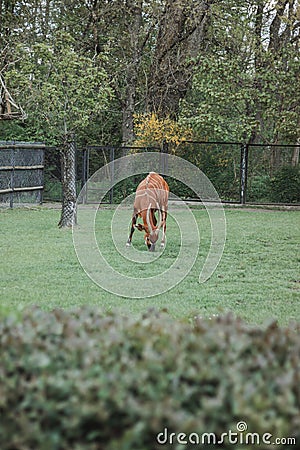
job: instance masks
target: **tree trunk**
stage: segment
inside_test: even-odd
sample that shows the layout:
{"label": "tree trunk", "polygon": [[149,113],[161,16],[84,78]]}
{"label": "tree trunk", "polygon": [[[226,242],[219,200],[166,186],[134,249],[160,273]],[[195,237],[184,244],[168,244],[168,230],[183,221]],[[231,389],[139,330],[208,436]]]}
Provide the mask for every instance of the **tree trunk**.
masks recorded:
{"label": "tree trunk", "polygon": [[133,65],[128,71],[127,77],[127,81],[126,96],[123,109],[122,122],[122,139],[123,145],[131,145],[135,138],[134,129],[134,122],[135,102],[137,82],[137,72]]}
{"label": "tree trunk", "polygon": [[297,145],[294,149],[292,159],[292,166],[295,167],[299,164],[299,160],[300,146],[300,138],[299,137],[297,141]]}
{"label": "tree trunk", "polygon": [[193,74],[195,70],[195,62],[198,56],[206,34],[206,27],[209,10],[214,0],[200,1],[193,2],[193,6],[189,0],[167,0],[166,5],[165,12],[160,24],[154,55],[149,77],[149,88],[147,98],[147,109],[163,117],[169,116],[175,120],[178,116],[180,100],[185,97],[190,86],[191,86]]}
{"label": "tree trunk", "polygon": [[134,117],[136,98],[136,93],[138,81],[138,76],[140,64],[141,62],[142,48],[145,42],[141,43],[142,17],[142,0],[137,1],[131,1],[126,4],[129,9],[132,17],[132,21],[129,28],[130,34],[131,57],[126,70],[126,94],[123,108],[122,129],[122,143],[129,146],[135,139],[134,130]]}
{"label": "tree trunk", "polygon": [[272,147],[271,150],[270,170],[270,176],[273,177],[275,172],[281,167],[281,148],[279,147]]}
{"label": "tree trunk", "polygon": [[289,2],[289,0],[278,0],[275,6],[276,13],[270,25],[270,38],[269,43],[268,50],[277,53],[281,47],[283,43],[282,41],[281,31],[281,27],[283,22],[282,20],[284,13],[286,7]]}
{"label": "tree trunk", "polygon": [[62,145],[60,149],[61,161],[61,174],[63,200],[62,203],[61,217],[59,223],[59,227],[71,227],[77,223],[76,218],[76,163],[76,148],[73,135],[65,135],[63,141]]}

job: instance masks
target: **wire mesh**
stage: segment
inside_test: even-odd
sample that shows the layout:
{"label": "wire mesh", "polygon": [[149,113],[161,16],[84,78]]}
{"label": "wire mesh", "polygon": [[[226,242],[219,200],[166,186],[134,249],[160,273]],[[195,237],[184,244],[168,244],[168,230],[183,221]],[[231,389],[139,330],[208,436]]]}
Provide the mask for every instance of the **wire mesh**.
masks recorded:
{"label": "wire mesh", "polygon": [[[211,142],[191,142],[183,142],[176,150],[176,155],[186,159],[197,167],[207,176],[214,186],[218,193],[222,201],[233,202],[239,202],[240,198],[240,169],[241,147],[241,143]],[[188,196],[195,199],[195,194],[191,192]]]}
{"label": "wire mesh", "polygon": [[300,182],[299,159],[299,147],[296,145],[292,146],[282,145],[249,145],[248,166],[247,197],[249,202],[268,203],[295,203],[300,202]]}
{"label": "wire mesh", "polygon": [[11,150],[9,149],[2,149],[0,144],[0,167],[9,166],[11,165]]}
{"label": "wire mesh", "polygon": [[15,149],[14,150],[14,162],[15,166],[30,166],[43,165],[44,157],[43,151],[40,151],[40,149],[32,148],[34,149],[26,148],[17,148]]}
{"label": "wire mesh", "polygon": [[[256,144],[251,145],[239,142],[201,142],[190,141],[181,143],[176,149],[168,149],[166,145],[166,152],[172,153],[190,162],[200,169],[212,182],[222,201],[232,203],[300,203],[300,179],[299,156],[299,145],[268,145]],[[152,149],[147,148],[105,147],[88,147],[86,154],[86,173],[83,177],[83,183],[97,170],[113,160],[131,153],[141,151],[161,151],[160,148]],[[119,186],[114,186],[113,195],[105,196],[105,201],[120,201],[137,186],[140,179],[136,178],[125,181]],[[171,190],[180,198],[199,200],[191,190],[176,180],[176,173],[173,178],[169,176],[167,180]],[[112,181],[113,174],[107,173],[107,187]],[[167,164],[168,153],[163,155]],[[92,198],[87,198],[87,201],[97,201]],[[88,195],[92,195],[92,189]]]}
{"label": "wire mesh", "polygon": [[44,181],[44,173],[43,169],[44,163],[44,145],[35,143],[0,142],[0,203],[9,203],[11,207],[17,203],[36,203],[42,201],[42,192]]}
{"label": "wire mesh", "polygon": [[135,191],[136,187],[143,178],[143,175],[133,176],[114,185],[114,165],[106,166],[110,163],[119,158],[135,153],[151,151],[160,152],[160,148],[156,147],[116,146],[88,146],[84,154],[84,158],[82,167],[84,167],[83,179],[85,183],[96,171],[102,167],[107,166],[101,185],[103,192],[99,190],[99,186],[95,186],[91,183],[89,183],[89,188],[83,200],[87,203],[97,203],[103,194],[102,203],[108,203],[119,202]]}

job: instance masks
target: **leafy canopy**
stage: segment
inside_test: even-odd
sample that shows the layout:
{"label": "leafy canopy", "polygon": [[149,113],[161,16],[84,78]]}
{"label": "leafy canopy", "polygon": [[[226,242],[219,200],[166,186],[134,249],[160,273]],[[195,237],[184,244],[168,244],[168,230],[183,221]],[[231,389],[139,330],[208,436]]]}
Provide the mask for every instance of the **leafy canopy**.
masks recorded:
{"label": "leafy canopy", "polygon": [[29,121],[36,124],[37,128],[43,129],[45,133],[53,137],[73,132],[81,132],[88,126],[91,119],[107,106],[108,101],[112,94],[109,86],[107,74],[101,66],[101,58],[91,58],[81,54],[74,49],[74,39],[68,34],[60,31],[56,33],[55,38],[52,42],[35,43],[31,46],[19,45],[17,49],[18,61],[7,74],[11,85],[18,89],[26,104]]}

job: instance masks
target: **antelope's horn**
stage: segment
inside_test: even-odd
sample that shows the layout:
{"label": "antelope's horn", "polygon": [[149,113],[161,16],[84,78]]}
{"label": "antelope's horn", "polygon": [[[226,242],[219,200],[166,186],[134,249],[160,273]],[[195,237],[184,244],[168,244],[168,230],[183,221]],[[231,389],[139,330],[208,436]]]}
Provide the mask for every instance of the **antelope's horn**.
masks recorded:
{"label": "antelope's horn", "polygon": [[152,233],[152,229],[150,221],[150,215],[151,203],[150,203],[147,209],[146,219],[148,227],[149,232],[150,234]]}
{"label": "antelope's horn", "polygon": [[159,217],[159,221],[157,227],[158,231],[161,228],[162,224],[162,215],[161,210],[158,203],[157,204],[157,208]]}

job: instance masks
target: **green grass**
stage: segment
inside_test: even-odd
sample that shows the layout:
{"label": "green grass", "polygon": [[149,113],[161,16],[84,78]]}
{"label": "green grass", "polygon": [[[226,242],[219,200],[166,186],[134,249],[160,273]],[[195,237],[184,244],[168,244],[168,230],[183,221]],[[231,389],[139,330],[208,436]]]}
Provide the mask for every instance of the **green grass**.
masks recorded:
{"label": "green grass", "polygon": [[[87,276],[79,263],[74,250],[71,230],[62,230],[57,227],[60,211],[38,207],[37,209],[0,209],[0,249],[1,253],[0,272],[0,293],[2,313],[22,310],[26,305],[37,304],[46,309],[57,307],[67,308],[85,304],[98,305],[106,309],[118,309],[134,315],[151,307],[160,309],[165,307],[174,316],[186,319],[198,314],[207,316],[230,310],[252,323],[261,323],[270,317],[278,319],[281,324],[300,317],[300,276],[299,271],[300,211],[256,210],[226,209],[227,231],[227,241],[221,262],[211,278],[204,284],[198,284],[198,276],[210,243],[209,220],[205,210],[192,210],[200,228],[201,238],[199,257],[188,276],[178,285],[162,295],[144,299],[123,298],[109,293],[100,288]],[[97,214],[96,232],[103,251],[117,269],[136,276],[154,276],[160,268],[167,268],[175,260],[179,247],[179,232],[175,221],[170,218],[168,225],[168,242],[165,251],[154,255],[147,253],[143,241],[142,233],[136,231],[133,242],[136,248],[146,252],[146,258],[158,258],[150,264],[129,263],[117,252],[108,237],[110,233],[110,222],[114,212],[108,208]],[[126,237],[127,231],[120,230]],[[129,221],[130,211],[126,212]]]}

